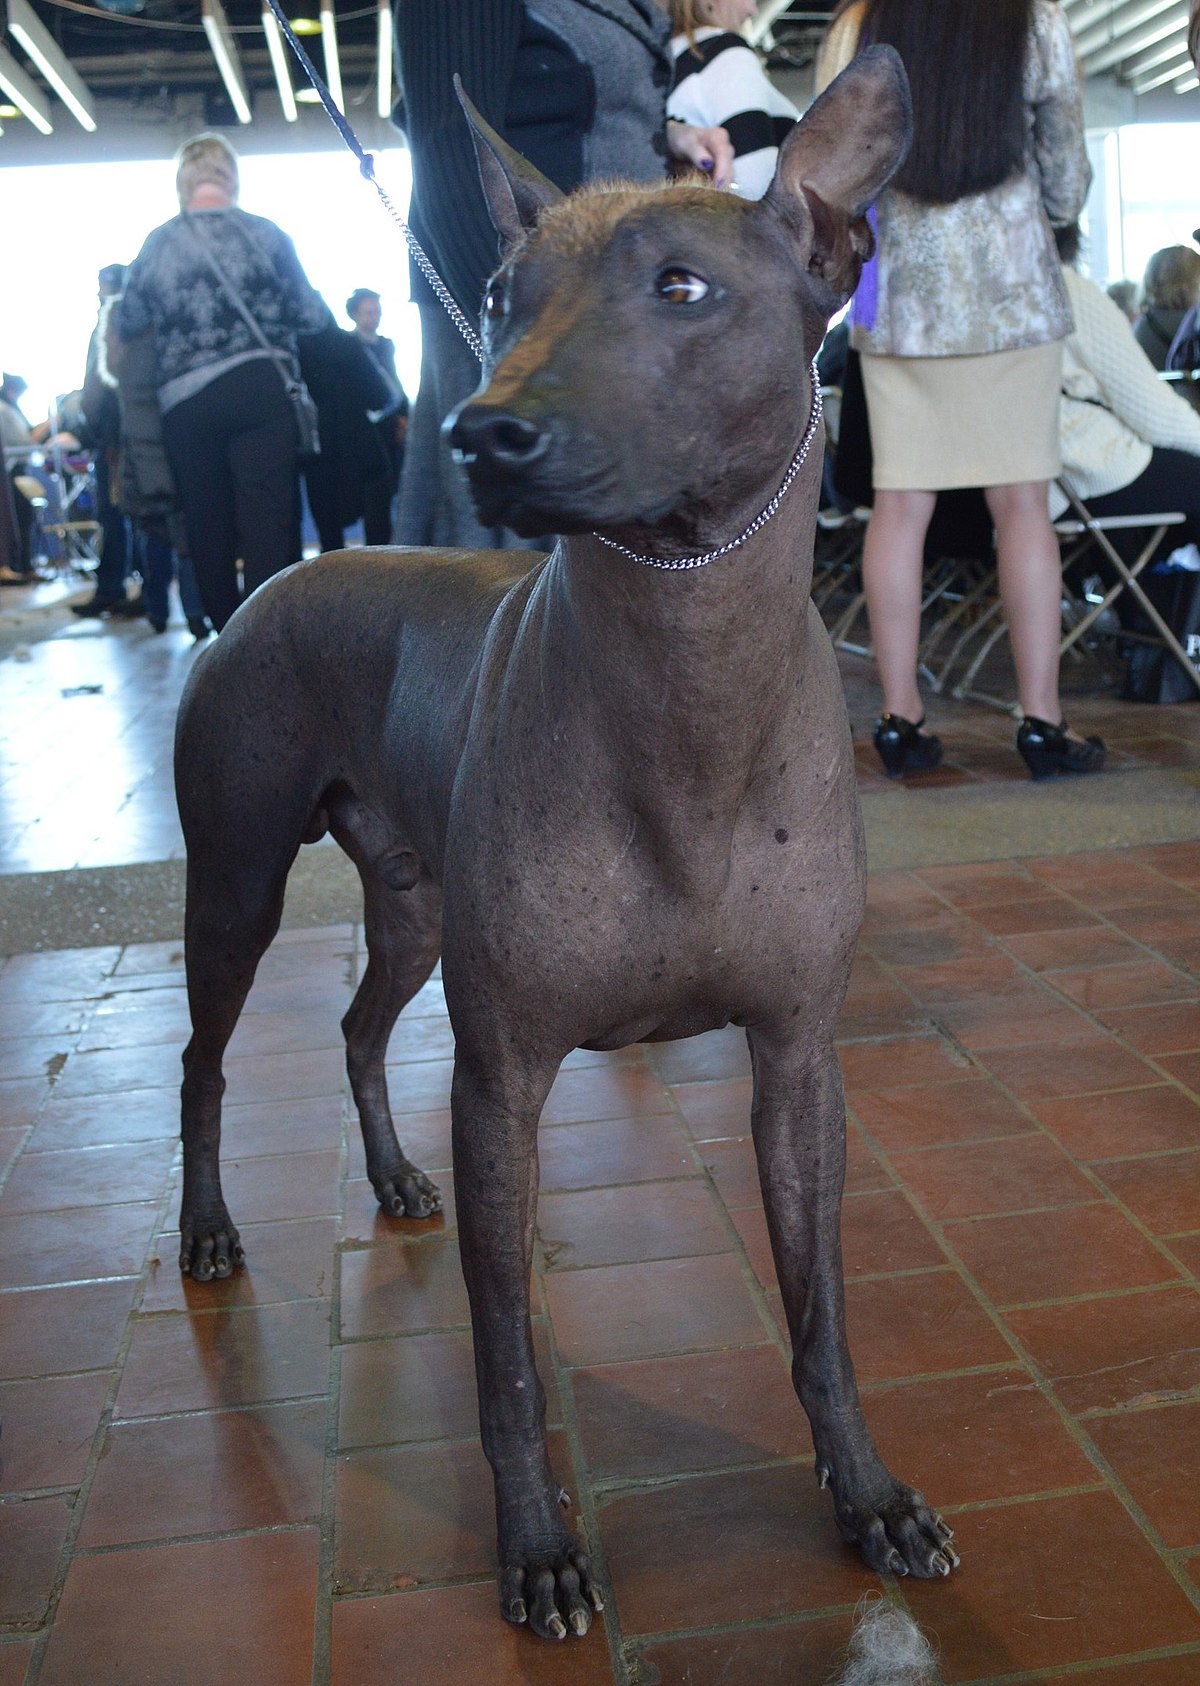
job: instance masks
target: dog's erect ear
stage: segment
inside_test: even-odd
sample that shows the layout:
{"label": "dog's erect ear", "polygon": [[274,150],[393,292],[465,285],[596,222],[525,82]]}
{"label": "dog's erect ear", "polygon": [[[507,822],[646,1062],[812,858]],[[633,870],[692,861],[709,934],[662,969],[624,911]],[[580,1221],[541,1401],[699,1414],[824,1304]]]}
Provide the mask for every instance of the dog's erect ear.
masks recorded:
{"label": "dog's erect ear", "polygon": [[540,211],[560,202],[565,196],[556,186],[503,140],[484,120],[465,93],[457,72],[454,77],[455,91],[471,128],[484,193],[492,220],[506,248],[516,243],[534,227]]}
{"label": "dog's erect ear", "polygon": [[798,229],[811,227],[813,247],[809,267],[819,272],[838,294],[852,291],[862,260],[873,249],[864,214],[904,161],[911,142],[912,124],[908,80],[900,56],[889,46],[874,46],[859,54],[812,105],[781,146],[775,175],[763,201]]}

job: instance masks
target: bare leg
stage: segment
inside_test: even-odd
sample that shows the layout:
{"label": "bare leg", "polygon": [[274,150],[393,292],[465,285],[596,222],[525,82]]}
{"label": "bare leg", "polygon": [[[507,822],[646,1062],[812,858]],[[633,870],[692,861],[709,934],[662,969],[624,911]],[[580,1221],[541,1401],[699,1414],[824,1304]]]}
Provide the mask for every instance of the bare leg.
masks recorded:
{"label": "bare leg", "polygon": [[539,1636],[563,1639],[569,1631],[582,1638],[602,1603],[592,1584],[588,1559],[563,1519],[559,1488],[550,1469],[545,1440],[545,1397],[534,1363],[529,1296],[537,1186],[536,1134],[539,1114],[557,1066],[512,1060],[473,1063],[459,1049],[453,1088],[453,1146],[462,1264],[470,1299],[483,1447],[493,1470],[496,1500],[501,1611],[508,1621],[528,1624]]}
{"label": "bare leg", "polygon": [[923,713],[916,677],[925,536],[936,504],[936,493],[920,491],[877,491],[864,545],[863,576],[874,652],[883,690],[884,710],[914,723]]}
{"label": "bare leg", "polygon": [[441,1210],[441,1196],[435,1185],[406,1158],[397,1140],[390,1110],[385,1064],[388,1041],[399,1013],[430,975],[437,958],[440,938],[440,894],[426,874],[409,890],[398,890],[381,883],[369,870],[359,866],[364,888],[368,966],[342,1025],[346,1038],[348,1072],[363,1135],[368,1175],[382,1207],[392,1215],[425,1218]]}
{"label": "bare leg", "polygon": [[771,1241],[793,1345],[793,1380],[812,1427],[819,1482],[831,1487],[838,1529],[876,1571],[930,1577],[947,1574],[958,1560],[949,1543],[952,1534],[916,1492],[890,1474],[879,1457],[861,1411],[853,1368],[846,1340],[839,1229],[845,1157],[845,1119],[840,1074],[832,1046],[808,1047],[789,1029],[776,1033],[757,1027],[748,1032],[754,1069],[753,1133]]}
{"label": "bare leg", "polygon": [[1058,685],[1061,626],[1061,563],[1058,542],[1048,515],[1046,482],[1004,485],[989,489],[985,495],[996,527],[1000,590],[1010,634],[1022,713],[1057,725],[1062,717]]}

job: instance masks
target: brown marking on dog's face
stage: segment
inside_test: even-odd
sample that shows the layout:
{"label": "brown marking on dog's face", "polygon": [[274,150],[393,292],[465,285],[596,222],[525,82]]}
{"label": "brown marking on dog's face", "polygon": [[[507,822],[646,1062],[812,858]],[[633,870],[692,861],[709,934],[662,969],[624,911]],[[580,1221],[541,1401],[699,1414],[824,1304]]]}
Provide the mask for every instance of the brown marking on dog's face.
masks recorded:
{"label": "brown marking on dog's face", "polygon": [[[896,57],[879,48],[839,80],[785,142],[773,186],[762,203],[688,184],[594,187],[563,201],[500,143],[487,152],[510,245],[506,261],[492,282],[485,311],[486,380],[460,413],[473,491],[483,519],[529,534],[591,530],[623,535],[650,528],[688,543],[779,478],[806,425],[811,405],[809,366],[830,316],[852,291],[871,243],[864,208],[903,157],[908,126],[904,85]],[[485,435],[489,419],[512,422],[512,450],[470,449]]]}
{"label": "brown marking on dog's face", "polygon": [[548,435],[548,446],[535,462],[517,465],[479,458],[469,470],[481,515],[524,532],[614,530],[657,523],[685,505],[693,522],[711,506],[723,507],[763,472],[764,450],[773,469],[782,422],[792,450],[809,414],[808,365],[825,321],[774,222],[745,201],[700,186],[603,191],[574,198],[551,210],[493,281],[484,318],[489,377],[469,408],[517,417]]}

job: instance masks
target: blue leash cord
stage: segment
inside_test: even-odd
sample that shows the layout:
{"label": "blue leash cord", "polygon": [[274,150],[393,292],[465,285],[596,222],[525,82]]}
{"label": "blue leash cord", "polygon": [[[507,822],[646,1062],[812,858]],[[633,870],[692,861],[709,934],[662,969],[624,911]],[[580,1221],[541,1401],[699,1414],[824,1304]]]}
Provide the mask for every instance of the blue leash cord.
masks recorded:
{"label": "blue leash cord", "polygon": [[359,161],[360,173],[375,189],[383,205],[402,232],[415,262],[477,358],[482,362],[483,352],[481,340],[473,325],[454,299],[409,226],[376,176],[373,156],[364,150],[353,128],[334,102],[328,86],[315,67],[284,13],[280,0],[267,0],[284,36],[317,93],[323,107],[351,152]]}

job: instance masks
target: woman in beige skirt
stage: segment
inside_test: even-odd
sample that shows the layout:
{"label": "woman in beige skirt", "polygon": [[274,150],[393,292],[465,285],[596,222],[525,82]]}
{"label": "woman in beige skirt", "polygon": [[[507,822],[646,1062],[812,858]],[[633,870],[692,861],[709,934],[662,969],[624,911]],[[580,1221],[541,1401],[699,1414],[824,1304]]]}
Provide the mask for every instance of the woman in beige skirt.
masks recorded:
{"label": "woman in beige skirt", "polygon": [[913,90],[914,141],[908,160],[876,207],[878,254],[866,271],[852,310],[852,343],[860,350],[875,466],[874,507],[864,549],[864,584],[885,703],[874,741],[890,777],[938,764],[940,740],[925,732],[916,672],[925,538],[939,490],[982,486],[996,527],[1000,586],[1014,654],[1022,719],[1016,744],[1034,778],[1099,769],[1105,752],[1100,740],[1073,737],[1062,718],[1058,689],[1061,584],[1058,544],[1048,516],[1048,483],[1060,472],[1058,425],[1063,343],[1072,326],[1050,225],[1074,221],[1090,186],[1079,86],[1068,25],[1054,0],[855,0],[836,15],[819,66],[818,85],[831,80],[861,46],[885,41],[901,52]]}

